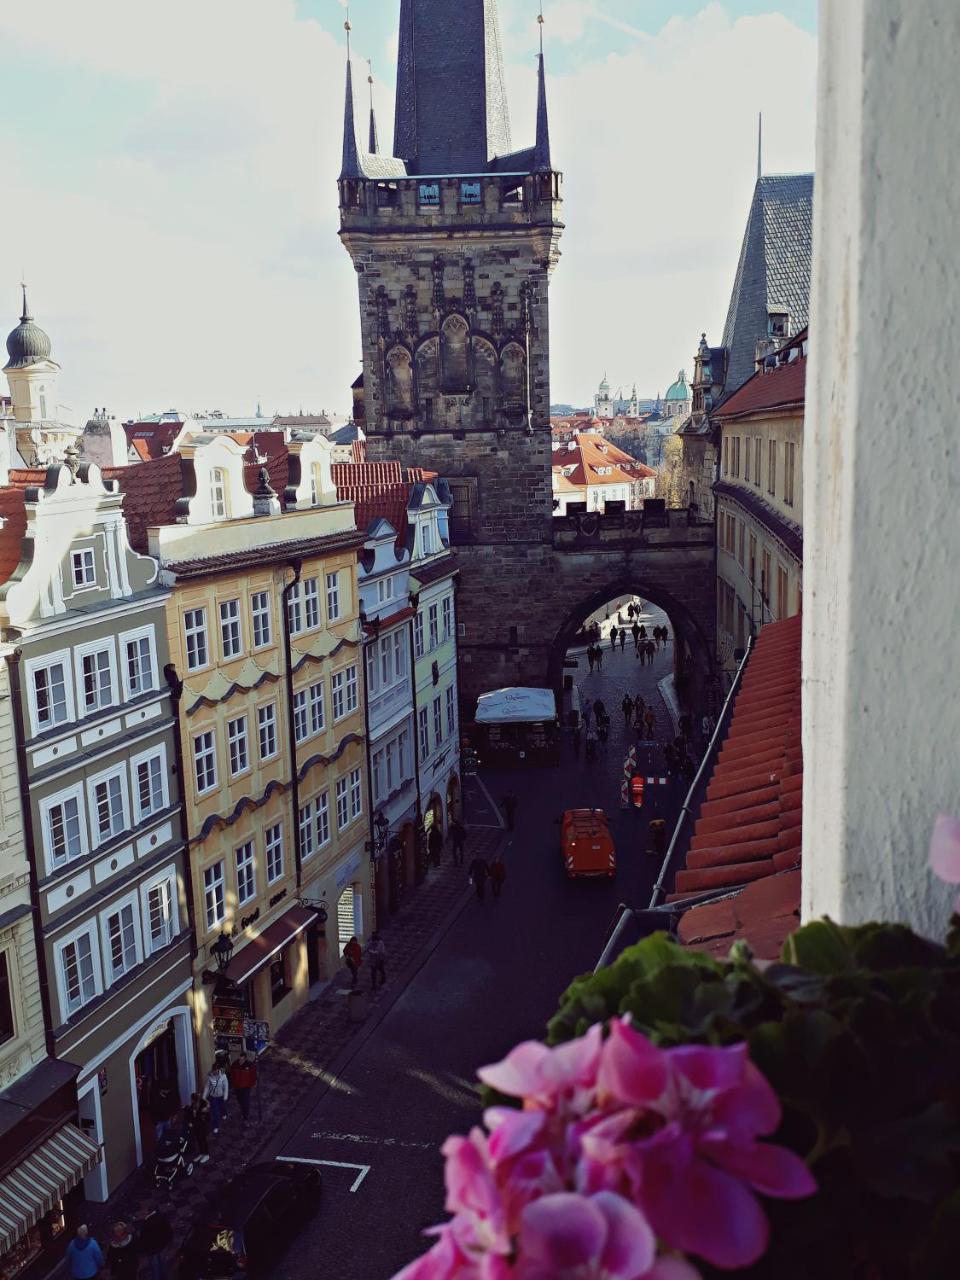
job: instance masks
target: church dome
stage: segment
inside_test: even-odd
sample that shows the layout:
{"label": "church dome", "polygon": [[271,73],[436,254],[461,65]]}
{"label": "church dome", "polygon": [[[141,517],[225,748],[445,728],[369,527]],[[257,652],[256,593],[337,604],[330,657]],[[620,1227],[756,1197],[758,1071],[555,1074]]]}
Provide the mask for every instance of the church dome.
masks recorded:
{"label": "church dome", "polygon": [[599,386],[599,390],[601,394],[605,395],[609,393],[609,384],[607,378],[605,374]]}
{"label": "church dome", "polygon": [[670,386],[665,396],[666,401],[671,402],[684,401],[690,399],[690,394],[688,386],[686,382],[685,373],[682,369],[678,375],[677,381]]}
{"label": "church dome", "polygon": [[51,343],[49,336],[34,322],[29,310],[24,289],[23,310],[19,325],[7,336],[6,345],[8,357],[7,370],[23,368],[50,359]]}

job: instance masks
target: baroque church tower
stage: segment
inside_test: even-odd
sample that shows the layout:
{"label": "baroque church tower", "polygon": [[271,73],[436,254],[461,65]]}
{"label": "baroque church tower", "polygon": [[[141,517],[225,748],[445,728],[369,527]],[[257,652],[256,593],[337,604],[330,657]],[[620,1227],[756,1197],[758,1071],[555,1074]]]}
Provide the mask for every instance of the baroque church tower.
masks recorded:
{"label": "baroque church tower", "polygon": [[541,49],[535,143],[522,150],[512,150],[496,0],[460,0],[456,23],[450,21],[448,0],[402,0],[393,155],[379,154],[374,120],[364,149],[358,135],[350,64],[348,59],[340,198],[341,236],[358,274],[364,377],[365,427],[370,461],[393,459],[437,471],[451,486],[451,537],[465,567],[458,598],[462,687],[468,697],[500,684],[545,682],[542,629],[531,594],[551,570],[551,449],[549,415],[549,279],[559,257],[561,177],[551,160],[543,55]]}

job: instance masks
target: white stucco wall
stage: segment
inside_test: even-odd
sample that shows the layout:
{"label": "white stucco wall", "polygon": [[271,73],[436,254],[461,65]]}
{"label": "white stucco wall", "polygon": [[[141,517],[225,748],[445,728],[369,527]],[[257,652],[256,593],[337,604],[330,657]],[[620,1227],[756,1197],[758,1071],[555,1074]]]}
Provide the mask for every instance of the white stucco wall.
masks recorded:
{"label": "white stucco wall", "polygon": [[[952,894],[934,881],[926,866],[930,830],[938,810],[960,811],[960,499],[960,387],[953,375],[955,318],[960,308],[960,178],[954,160],[960,140],[960,81],[955,60],[960,41],[960,4],[946,0],[822,0],[811,323],[812,353],[807,386],[804,665],[804,913],[855,922],[878,917],[907,921],[929,934],[942,934]],[[904,420],[911,421],[910,471],[897,466]]]}

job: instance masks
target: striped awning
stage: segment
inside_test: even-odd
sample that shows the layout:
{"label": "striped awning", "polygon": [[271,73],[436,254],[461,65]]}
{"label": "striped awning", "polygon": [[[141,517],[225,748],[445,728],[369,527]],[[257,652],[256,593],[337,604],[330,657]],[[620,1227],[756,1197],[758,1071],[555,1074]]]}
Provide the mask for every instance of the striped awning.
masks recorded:
{"label": "striped awning", "polygon": [[55,1207],[56,1203],[84,1177],[100,1160],[99,1146],[74,1125],[67,1123],[28,1156],[0,1181],[0,1254],[8,1249]]}

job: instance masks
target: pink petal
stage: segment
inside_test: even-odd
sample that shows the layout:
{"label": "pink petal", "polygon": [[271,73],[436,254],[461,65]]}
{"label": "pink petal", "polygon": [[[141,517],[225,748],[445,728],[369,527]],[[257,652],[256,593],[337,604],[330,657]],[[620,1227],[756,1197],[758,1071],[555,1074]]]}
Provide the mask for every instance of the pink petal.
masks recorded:
{"label": "pink petal", "polygon": [[614,1018],[610,1025],[610,1034],[602,1048],[598,1082],[598,1091],[623,1103],[646,1108],[662,1096],[668,1081],[667,1056],[646,1038],[620,1019]]}
{"label": "pink petal", "polygon": [[745,1041],[724,1047],[714,1047],[703,1045],[685,1045],[667,1050],[671,1069],[683,1075],[699,1092],[720,1092],[739,1086],[743,1080],[744,1066],[748,1051]]}
{"label": "pink petal", "polygon": [[745,1138],[774,1133],[779,1126],[782,1114],[779,1099],[768,1081],[748,1058],[743,1061],[743,1078],[739,1085],[719,1094],[712,1103],[711,1112],[713,1122]]}
{"label": "pink petal", "polygon": [[602,1046],[602,1027],[599,1023],[593,1025],[586,1034],[572,1041],[559,1045],[552,1050],[552,1059],[551,1068],[557,1080],[579,1088],[589,1088],[595,1085]]}
{"label": "pink petal", "polygon": [[754,1194],[738,1179],[693,1155],[693,1142],[688,1134],[671,1143],[649,1143],[642,1156],[643,1176],[641,1203],[655,1231],[667,1246],[683,1253],[692,1253],[721,1268],[745,1267],[759,1259],[766,1250],[769,1233],[767,1221]]}
{"label": "pink petal", "polygon": [[601,1258],[603,1270],[619,1280],[637,1280],[648,1272],[655,1258],[656,1244],[652,1230],[647,1220],[637,1207],[620,1196],[608,1191],[601,1191],[592,1197],[592,1203],[603,1213],[607,1226],[607,1238]]}
{"label": "pink petal", "polygon": [[930,844],[930,863],[935,875],[943,881],[952,884],[960,884],[960,817],[940,813],[936,818]]}
{"label": "pink petal", "polygon": [[484,1121],[491,1133],[488,1143],[489,1156],[494,1167],[518,1154],[534,1144],[546,1126],[547,1118],[545,1112],[534,1110],[520,1111],[509,1108],[489,1108],[484,1115]]}
{"label": "pink petal", "polygon": [[522,1257],[534,1265],[552,1268],[555,1273],[584,1266],[599,1257],[607,1236],[606,1220],[600,1209],[587,1198],[569,1193],[561,1193],[541,1198],[528,1206],[521,1217],[520,1252]]}
{"label": "pink petal", "polygon": [[440,1237],[435,1245],[426,1253],[404,1268],[394,1276],[392,1280],[453,1280],[461,1266],[463,1256],[457,1248],[447,1225],[437,1229]]}
{"label": "pink petal", "polygon": [[484,1217],[493,1217],[497,1215],[499,1204],[496,1188],[485,1158],[485,1138],[480,1130],[474,1129],[469,1138],[454,1136],[447,1139],[442,1148],[445,1159],[446,1209],[450,1212],[468,1211]]}
{"label": "pink petal", "polygon": [[813,1194],[817,1189],[817,1183],[805,1162],[793,1152],[783,1147],[767,1143],[735,1143],[727,1140],[704,1137],[699,1144],[705,1155],[728,1172],[750,1183],[756,1190],[773,1197],[789,1199],[800,1198]]}
{"label": "pink petal", "polygon": [[529,1041],[516,1046],[502,1062],[481,1068],[477,1074],[482,1082],[508,1096],[518,1097],[537,1098],[544,1092],[544,1086],[548,1079],[551,1051],[540,1042]]}

